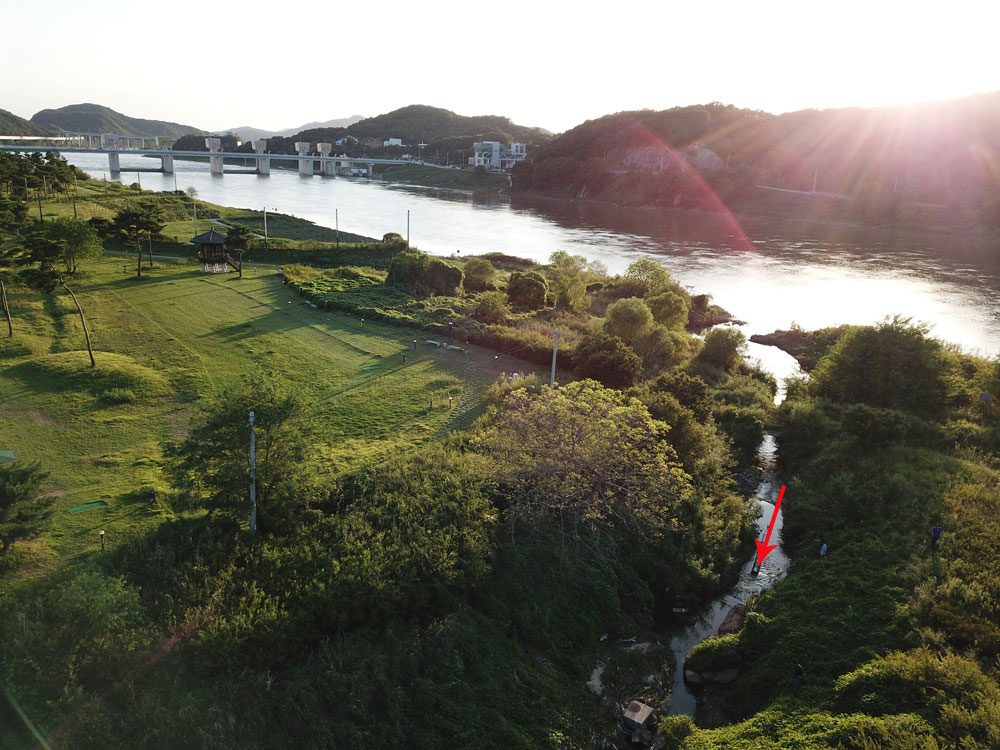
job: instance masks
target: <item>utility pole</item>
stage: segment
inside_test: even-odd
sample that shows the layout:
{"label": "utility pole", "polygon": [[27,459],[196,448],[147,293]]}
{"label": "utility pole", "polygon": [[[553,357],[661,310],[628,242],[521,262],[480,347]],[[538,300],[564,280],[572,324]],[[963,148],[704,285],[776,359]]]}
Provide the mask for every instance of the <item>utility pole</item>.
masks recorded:
{"label": "utility pole", "polygon": [[410,247],[410,210],[407,210],[407,224],[406,247],[408,251]]}
{"label": "utility pole", "polygon": [[555,328],[554,335],[554,342],[552,360],[550,380],[550,387],[554,387],[554,381],[555,377],[558,342],[559,331]]}
{"label": "utility pole", "polygon": [[339,209],[335,209],[336,245],[336,249],[340,250],[339,249]]}
{"label": "utility pole", "polygon": [[38,204],[39,216],[39,222],[43,221],[42,213],[42,209],[41,194],[36,187],[36,196]]}
{"label": "utility pole", "polygon": [[196,236],[198,235],[197,212],[197,203],[193,201],[194,213],[194,231]]}
{"label": "utility pole", "polygon": [[267,221],[266,206],[264,206],[263,209],[264,238],[265,245],[265,249],[267,249],[268,239]]}
{"label": "utility pole", "polygon": [[254,418],[254,412],[249,412],[250,438],[250,529],[251,533],[256,533],[256,497],[255,474],[255,441]]}

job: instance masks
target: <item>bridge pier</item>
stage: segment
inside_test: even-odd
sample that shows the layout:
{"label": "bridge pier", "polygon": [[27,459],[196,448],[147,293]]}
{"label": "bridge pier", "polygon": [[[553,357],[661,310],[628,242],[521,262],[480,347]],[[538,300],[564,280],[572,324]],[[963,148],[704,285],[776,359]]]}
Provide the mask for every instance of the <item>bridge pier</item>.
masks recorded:
{"label": "bridge pier", "polygon": [[[174,158],[172,153],[165,153],[160,156],[162,172],[166,174],[172,174],[174,171]],[[157,148],[166,152],[170,152],[173,144],[173,138],[160,136],[156,138],[156,144]]]}
{"label": "bridge pier", "polygon": [[103,148],[108,151],[109,165],[109,172],[113,174],[120,174],[120,160],[118,152],[119,146],[119,137],[114,134],[102,134],[101,139]]}
{"label": "bridge pier", "polygon": [[314,173],[314,164],[313,160],[307,158],[310,144],[309,142],[295,142],[295,148],[301,158],[299,161],[299,176],[312,176]]}
{"label": "bridge pier", "polygon": [[267,140],[258,140],[251,142],[256,153],[255,159],[256,165],[256,173],[262,175],[270,175],[270,157],[265,154],[267,144]]}
{"label": "bridge pier", "polygon": [[223,158],[221,152],[221,138],[205,138],[205,144],[210,153],[210,171],[212,175],[223,175]]}
{"label": "bridge pier", "polygon": [[[324,160],[320,162],[320,171],[323,176],[334,177],[335,175],[335,164],[333,160]],[[318,143],[317,148],[321,157],[325,157],[329,158],[331,155],[333,144],[329,143]]]}

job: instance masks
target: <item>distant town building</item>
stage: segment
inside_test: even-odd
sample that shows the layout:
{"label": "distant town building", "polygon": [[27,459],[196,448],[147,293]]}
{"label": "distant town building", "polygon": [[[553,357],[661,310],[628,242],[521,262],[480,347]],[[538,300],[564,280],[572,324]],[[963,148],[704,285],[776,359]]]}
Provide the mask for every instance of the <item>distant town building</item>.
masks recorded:
{"label": "distant town building", "polygon": [[382,146],[382,140],[372,137],[364,137],[359,139],[359,144],[364,147],[369,148],[378,148]]}
{"label": "distant town building", "polygon": [[499,170],[510,170],[518,162],[523,161],[526,157],[526,144],[514,142],[508,148],[499,142],[489,141],[487,142],[477,142],[473,144],[474,155],[468,159],[471,167],[483,166],[488,169]]}
{"label": "distant town building", "polygon": [[382,142],[382,147],[398,146],[402,146],[403,144],[401,139],[397,138],[389,138]]}

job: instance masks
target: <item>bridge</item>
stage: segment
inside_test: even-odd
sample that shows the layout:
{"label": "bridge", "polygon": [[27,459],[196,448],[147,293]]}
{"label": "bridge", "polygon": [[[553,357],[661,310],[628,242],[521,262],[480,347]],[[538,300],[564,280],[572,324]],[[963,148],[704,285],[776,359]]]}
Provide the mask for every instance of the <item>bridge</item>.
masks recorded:
{"label": "bridge", "polygon": [[[45,140],[47,145],[32,145],[28,143],[0,145],[0,150],[16,152],[48,151],[60,153],[100,153],[108,155],[110,173],[121,173],[120,160],[121,154],[160,158],[161,167],[138,170],[174,173],[174,158],[209,158],[211,174],[221,176],[227,172],[224,167],[225,160],[254,161],[254,169],[228,170],[231,173],[270,175],[271,160],[298,161],[298,175],[348,176],[373,175],[375,165],[413,164],[407,160],[340,156],[332,155],[333,143],[316,143],[318,155],[312,153],[310,142],[296,142],[296,154],[272,154],[266,150],[267,141],[253,141],[254,152],[228,152],[221,149],[221,138],[205,138],[207,151],[173,150],[173,139],[165,137],[152,138],[102,134],[99,147],[91,145],[94,134],[69,134],[58,137],[26,137],[0,136],[0,142]],[[124,140],[125,148],[121,148],[124,138],[141,142],[154,141],[153,147],[131,147],[130,140]]]}

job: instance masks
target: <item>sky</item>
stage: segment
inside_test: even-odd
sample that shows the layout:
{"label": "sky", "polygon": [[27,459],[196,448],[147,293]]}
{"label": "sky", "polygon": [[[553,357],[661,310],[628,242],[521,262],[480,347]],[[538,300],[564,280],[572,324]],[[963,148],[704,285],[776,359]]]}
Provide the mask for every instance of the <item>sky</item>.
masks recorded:
{"label": "sky", "polygon": [[161,3],[0,0],[0,27],[7,61],[19,61],[16,74],[0,76],[0,108],[29,119],[38,110],[85,102],[100,103],[129,116],[172,121],[211,131],[243,126],[277,130],[352,115],[374,116],[411,104],[426,104],[468,115],[505,115],[516,123],[562,132],[584,121],[622,110],[659,109],[716,101],[776,113],[807,108],[863,107],[952,98],[1000,89],[1000,69],[994,36],[1000,22],[1000,3],[995,0],[821,2],[624,0],[612,3],[574,4],[541,0],[483,4],[439,0],[345,4],[301,0],[289,6],[274,2],[212,3],[183,0]]}

